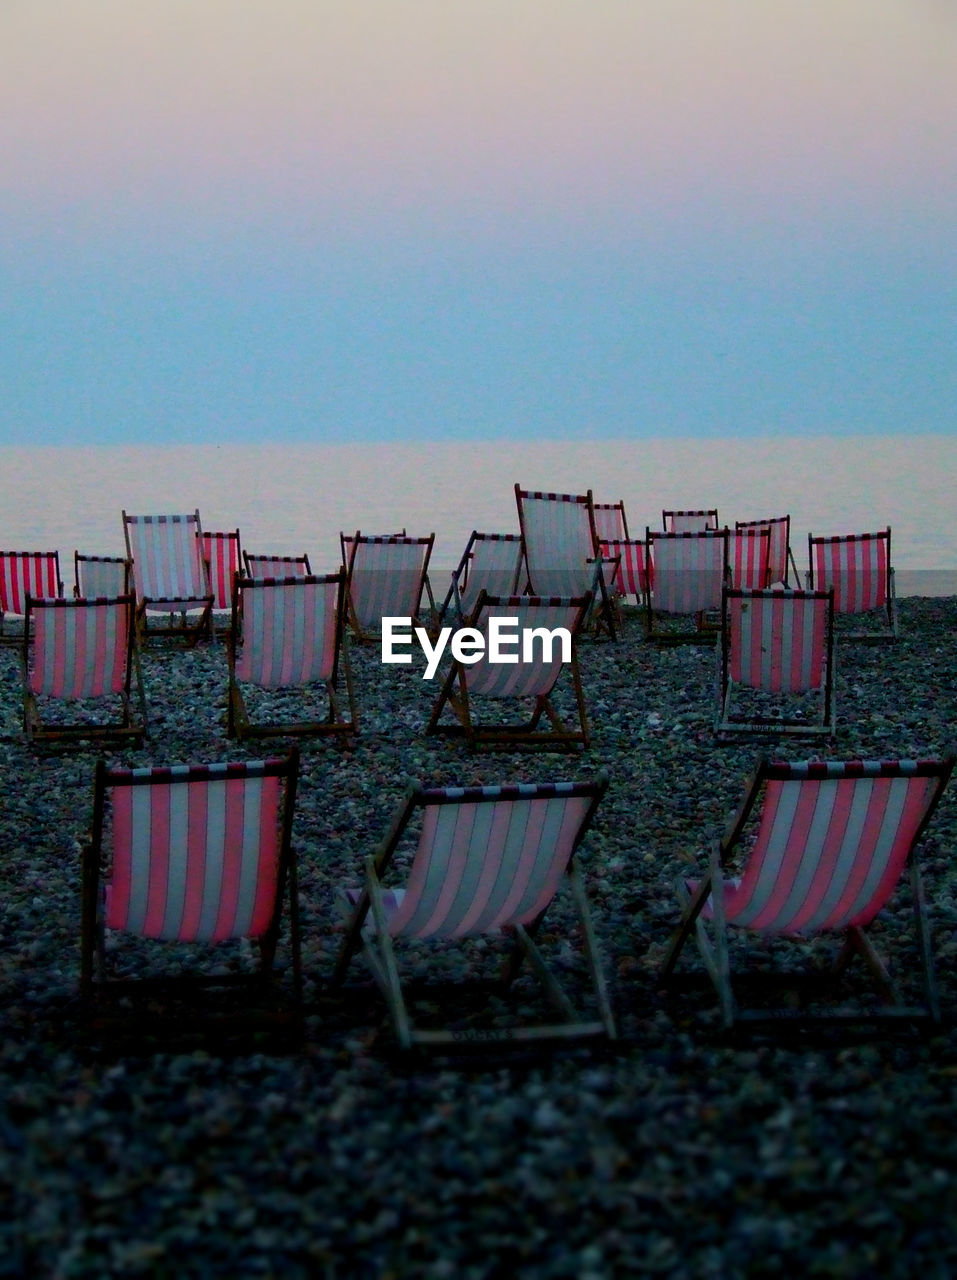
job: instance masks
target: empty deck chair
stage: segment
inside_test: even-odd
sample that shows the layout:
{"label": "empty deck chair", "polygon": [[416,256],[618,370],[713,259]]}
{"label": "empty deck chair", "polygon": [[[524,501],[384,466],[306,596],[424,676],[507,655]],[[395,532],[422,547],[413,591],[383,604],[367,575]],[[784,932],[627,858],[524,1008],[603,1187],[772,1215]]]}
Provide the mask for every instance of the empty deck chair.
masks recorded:
{"label": "empty deck chair", "polygon": [[719,740],[746,734],[768,734],[833,735],[835,728],[833,636],[833,591],[809,592],[780,589],[727,589],[723,592],[721,640],[716,651],[716,709],[714,731]]}
{"label": "empty deck chair", "polygon": [[[726,580],[728,559],[728,533],[727,529],[679,533],[658,533],[647,529],[647,555],[654,590],[646,596],[646,636],[658,642],[667,643],[713,639],[719,627],[722,592]],[[694,630],[673,625],[681,617],[693,620]]]}
{"label": "empty deck chair", "polygon": [[458,566],[453,572],[450,587],[439,609],[438,622],[443,623],[450,611],[461,621],[471,615],[480,593],[484,590],[489,596],[510,596],[518,593],[523,560],[522,542],[520,534],[485,533],[473,529]]}
{"label": "empty deck chair", "polygon": [[58,551],[29,552],[0,551],[0,637],[7,644],[19,644],[21,640],[20,634],[4,636],[4,622],[7,615],[25,616],[27,598],[62,598],[63,586],[60,576]]}
{"label": "empty deck chair", "polygon": [[652,586],[646,541],[639,539],[600,541],[599,552],[609,565],[618,563],[610,577],[609,595],[613,601],[620,601],[633,596],[637,605],[644,603]]}
{"label": "empty deck chair", "polygon": [[662,509],[663,532],[674,533],[698,532],[710,530],[717,530],[719,526],[717,509],[696,509],[674,510]]}
{"label": "empty deck chair", "polygon": [[748,526],[737,526],[734,530],[728,530],[728,564],[729,582],[732,587],[746,589],[762,589],[770,585],[770,531],[766,527]]}
{"label": "empty deck chair", "polygon": [[[228,636],[228,735],[240,738],[292,734],[355,733],[357,722],[348,655],[344,650],[345,574],[342,569],[336,574],[306,578],[254,579],[238,577],[235,581],[232,623]],[[270,692],[275,709],[251,716],[253,689]],[[320,688],[327,706],[321,716],[303,716],[303,704]],[[282,693],[282,705],[293,702],[294,717],[276,719],[275,699]],[[339,690],[340,663],[345,675],[345,706]]]}
{"label": "empty deck chair", "polygon": [[308,554],[294,555],[251,555],[243,551],[243,561],[245,576],[252,579],[299,577],[306,577],[312,575]]}
{"label": "empty deck chair", "polygon": [[809,533],[809,564],[808,585],[810,589],[834,588],[836,615],[858,615],[861,622],[867,616],[873,624],[870,630],[837,630],[838,639],[875,641],[896,639],[898,634],[897,614],[891,553],[891,529],[854,535],[817,537]]}
{"label": "empty deck chair", "polygon": [[[24,731],[29,742],[112,738],[142,740],[146,730],[146,710],[137,654],[134,648],[134,596],[127,595],[114,598],[87,599],[83,598],[37,599],[28,596],[22,659]],[[62,712],[67,705],[77,718],[64,720]],[[130,690],[134,678],[136,687],[135,706]]]}
{"label": "empty deck chair", "polygon": [[74,597],[79,598],[112,598],[129,594],[132,589],[132,566],[130,560],[125,557],[84,554],[75,549],[74,558]]}
{"label": "empty deck chair", "polygon": [[790,544],[790,514],[784,516],[748,521],[735,521],[735,530],[742,530],[752,528],[767,529],[770,535],[769,554],[769,579],[767,585],[780,584],[787,587],[800,585],[801,580]]}
{"label": "empty deck chair", "polygon": [[347,580],[349,621],[358,641],[378,641],[381,637],[381,621],[383,617],[409,617],[412,625],[423,625],[421,617],[423,592],[427,593],[430,611],[434,611],[434,602],[428,580],[428,566],[434,542],[434,532],[425,537],[390,535],[369,536],[358,532],[347,537],[342,535],[344,547],[348,544]]}
{"label": "empty deck chair", "polygon": [[[214,599],[202,550],[202,528],[198,509],[190,514],[135,516],[122,512],[128,555],[132,562],[137,608],[137,630],[140,643],[154,637],[181,637],[193,646],[202,635],[209,633],[212,608]],[[166,618],[165,624],[156,624],[156,614]]]}
{"label": "empty deck chair", "polygon": [[625,541],[629,540],[629,535],[623,499],[615,503],[603,503],[593,502],[593,507],[596,535],[599,542]]}
{"label": "empty deck chair", "polygon": [[[718,992],[724,1024],[787,1017],[792,1010],[739,1009],[733,992],[727,932],[729,925],[766,938],[807,939],[827,931],[842,935],[844,942],[835,967],[835,976],[841,975],[854,955],[861,955],[889,1005],[881,1009],[886,1016],[939,1018],[929,932],[918,863],[913,853],[953,769],[954,757],[938,761],[760,762],[743,804],[723,839],[714,843],[707,875],[698,883],[680,880],[676,887],[684,911],[665,960],[663,975],[667,980],[690,933],[695,931],[704,964]],[[905,868],[909,868],[918,949],[923,972],[924,1002],[918,1006],[905,1006],[865,931],[895,891]],[[830,1016],[848,1017],[849,1010],[831,1011]]]}
{"label": "empty deck chair", "polygon": [[213,613],[231,612],[234,576],[241,571],[243,561],[239,528],[229,531],[203,531],[201,538],[202,555],[206,564],[210,587],[213,595]]}
{"label": "empty deck chair", "polygon": [[[284,900],[288,898],[289,937],[294,994],[297,1004],[301,986],[296,865],[290,837],[299,766],[297,748],[287,758],[256,761],[111,769],[101,760],[95,773],[92,836],[83,856],[81,992],[87,999],[98,989],[112,987],[127,991],[150,979],[149,969],[157,967],[156,948],[138,947],[141,978],[113,977],[106,953],[105,933],[113,933],[117,953],[137,953],[128,936],[160,942],[217,945],[217,971],[203,976],[194,972],[164,981],[181,985],[266,982],[272,977]],[[223,945],[244,938],[258,944],[259,973],[249,973],[241,955]]]}
{"label": "empty deck chair", "polygon": [[[468,624],[485,649],[478,661],[453,660],[432,712],[426,731],[463,735],[472,749],[479,745],[538,746],[565,748],[589,745],[588,725],[577,657],[577,640],[591,604],[591,594],[576,598],[516,596],[492,598],[482,591]],[[570,673],[578,726],[566,725],[552,702],[552,692],[565,669]],[[503,707],[531,704],[531,717],[523,723],[479,720],[476,715],[478,707],[488,708],[490,703],[500,712]],[[446,705],[457,719],[454,725],[439,724]],[[498,628],[500,655],[494,651],[491,633]],[[568,634],[567,652],[556,632],[560,627]],[[544,715],[549,727],[538,729]],[[508,661],[495,661],[495,656],[507,656]]]}
{"label": "empty deck chair", "polygon": [[[365,860],[365,887],[360,891],[344,891],[350,919],[331,982],[341,985],[352,957],[361,950],[388,1004],[396,1035],[402,1048],[479,1045],[493,1041],[615,1035],[615,1028],[596,942],[575,856],[607,787],[606,777],[587,782],[430,789],[411,787],[376,855]],[[502,976],[506,991],[526,959],[562,1021],[504,1029],[468,1021],[461,984],[456,987],[456,1024],[433,1029],[412,1023],[401,981],[395,944],[422,941],[455,943],[469,937],[495,937],[504,933],[512,945]],[[547,951],[539,931],[546,911],[561,886],[567,886],[578,915],[598,1016],[581,1018],[547,964]],[[396,888],[386,887],[396,862],[407,870]]]}

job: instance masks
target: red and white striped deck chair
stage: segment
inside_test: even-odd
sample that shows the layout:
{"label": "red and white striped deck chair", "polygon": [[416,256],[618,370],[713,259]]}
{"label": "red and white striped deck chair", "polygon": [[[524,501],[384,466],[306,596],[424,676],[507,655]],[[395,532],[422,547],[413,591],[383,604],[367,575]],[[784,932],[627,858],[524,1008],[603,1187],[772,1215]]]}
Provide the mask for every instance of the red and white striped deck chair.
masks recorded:
{"label": "red and white striped deck chair", "polygon": [[[349,921],[332,980],[334,986],[341,985],[352,957],[361,950],[388,1004],[397,1037],[402,1048],[480,1045],[496,1041],[615,1035],[615,1027],[587,901],[576,864],[576,854],[608,785],[603,775],[593,781],[409,790],[375,856],[366,857],[364,890],[343,890]],[[488,1025],[488,998],[470,1018],[462,984],[456,984],[456,1015],[452,1026],[433,1028],[413,1025],[402,987],[394,944],[425,940],[452,943],[468,938],[504,935],[512,942],[502,975],[506,992],[526,959],[562,1021],[505,1028]],[[540,928],[546,911],[561,887],[567,887],[578,915],[597,1016],[580,1017],[547,962],[548,952]],[[388,887],[389,871],[398,863],[406,870],[398,887]]]}
{"label": "red and white striped deck chair", "polygon": [[[646,596],[646,633],[648,638],[663,643],[675,643],[713,638],[719,628],[722,591],[726,581],[728,560],[728,529],[678,533],[658,533],[647,529],[647,559],[653,579],[653,592]],[[694,619],[694,630],[674,628],[668,620],[682,618]]]}
{"label": "red and white striped deck chair", "polygon": [[459,620],[465,620],[473,611],[479,595],[483,590],[490,596],[510,596],[518,593],[523,561],[522,540],[519,534],[487,533],[473,530],[469,538],[458,566],[452,573],[451,584],[439,610],[438,621],[441,626],[451,608]]}
{"label": "red and white striped deck chair", "polygon": [[662,509],[663,532],[676,533],[699,532],[711,530],[717,530],[719,526],[717,509],[692,509],[676,510]]}
{"label": "red and white striped deck chair", "polygon": [[646,601],[652,582],[649,571],[651,567],[647,557],[647,543],[640,539],[600,541],[600,555],[610,564],[617,563],[611,582],[610,595],[617,600],[633,597],[638,605]]}
{"label": "red and white striped deck chair", "polygon": [[629,540],[629,535],[623,499],[615,503],[602,503],[594,502],[593,507],[596,535],[599,542],[625,541]]}
{"label": "red and white striped deck chair", "polygon": [[202,554],[206,564],[210,587],[213,595],[213,613],[231,612],[234,577],[242,570],[242,555],[239,528],[229,531],[203,531],[201,538]]}
{"label": "red and white striped deck chair", "polygon": [[735,521],[735,529],[766,528],[770,536],[768,585],[780,584],[786,587],[791,586],[791,574],[795,586],[800,585],[801,580],[790,544],[790,514],[784,516],[750,521]]}
{"label": "red and white striped deck chair", "polygon": [[296,576],[301,577],[313,576],[308,554],[294,555],[251,555],[243,551],[244,576],[251,579],[283,578]]}
{"label": "red and white striped deck chair", "polygon": [[[939,1019],[929,932],[915,846],[923,833],[954,766],[954,756],[941,760],[916,760],[784,763],[761,761],[743,804],[723,839],[714,843],[707,876],[697,883],[680,880],[676,886],[684,911],[664,964],[663,976],[667,979],[689,934],[694,929],[706,968],[717,989],[726,1027],[738,1020],[773,1020],[790,1015],[784,1010],[739,1010],[732,990],[727,931],[729,925],[769,938],[807,939],[824,932],[841,934],[845,942],[836,963],[836,976],[841,976],[854,955],[860,955],[876,979],[885,1001],[882,1016]],[[906,867],[909,871],[918,947],[923,969],[924,1003],[918,1006],[905,1006],[865,931],[895,891]],[[844,1009],[823,1016],[862,1016]]]}
{"label": "red and white striped deck chair", "polygon": [[[576,598],[519,596],[491,597],[482,591],[466,628],[482,651],[477,661],[452,660],[427,726],[427,732],[463,735],[472,749],[479,745],[538,746],[563,749],[589,745],[588,726],[577,655],[577,641],[591,604],[591,594]],[[476,707],[487,707],[491,701],[494,706],[531,704],[531,718],[519,724],[476,719]],[[565,670],[570,674],[577,725],[566,724],[552,700],[553,690]],[[450,726],[438,723],[447,705],[458,721]],[[538,729],[544,715],[548,728]]]}
{"label": "red and white striped deck chair", "polygon": [[833,604],[833,591],[810,592],[773,589],[758,590],[726,588],[723,594],[721,639],[716,654],[716,709],[714,731],[719,740],[744,734],[834,735],[835,730]]}
{"label": "red and white striped deck chair", "polygon": [[734,530],[728,530],[728,568],[730,584],[734,588],[762,589],[770,585],[770,531],[765,527],[746,527],[736,526]]}
{"label": "red and white striped deck chair", "polygon": [[890,527],[880,531],[855,535],[816,537],[809,533],[809,589],[824,589],[833,585],[835,596],[835,612],[839,615],[870,615],[875,622],[871,630],[853,631],[837,630],[838,639],[874,641],[896,639],[898,632],[894,577],[891,559],[891,531]]}
{"label": "red and white striped deck chair", "polygon": [[132,593],[132,564],[126,557],[83,554],[75,549],[74,558],[74,597],[79,598],[113,598]]}
{"label": "red and white striped deck chair", "polygon": [[423,625],[421,617],[423,591],[428,595],[430,613],[434,611],[434,602],[428,580],[428,566],[434,542],[434,533],[421,537],[390,535],[364,535],[358,532],[347,539],[349,557],[347,569],[348,616],[356,637],[360,642],[380,640],[382,617],[408,617],[412,626]]}
{"label": "red and white striped deck chair", "polygon": [[[23,722],[28,742],[113,738],[141,740],[146,733],[146,709],[137,655],[134,648],[134,598],[129,595],[112,598],[87,599],[83,598],[35,599],[28,597],[22,661],[24,707]],[[64,704],[81,719],[63,719]],[[136,677],[136,709],[131,700],[131,683]]]}
{"label": "red and white striped deck chair", "polygon": [[[122,515],[128,555],[132,562],[137,608],[138,639],[143,642],[152,637],[182,637],[193,646],[202,635],[209,633],[213,596],[202,548],[202,528],[198,509],[190,514],[130,516],[124,509]],[[166,624],[155,625],[156,614],[166,617]],[[155,623],[148,622],[152,614]]]}
{"label": "red and white striped deck chair", "polygon": [[[232,622],[227,641],[229,677],[227,733],[238,738],[293,734],[356,733],[357,722],[348,654],[344,648],[345,574],[341,568],[336,574],[275,579],[236,578]],[[305,702],[320,687],[327,705],[320,716],[303,716]],[[346,696],[344,708],[339,689],[340,663],[344,669]],[[294,711],[294,718],[276,718],[278,711]]]}
{"label": "red and white striped deck chair", "polygon": [[[217,948],[217,971],[204,976],[193,971],[180,982],[224,985],[239,981],[262,981],[272,976],[285,898],[289,904],[289,937],[293,983],[297,1004],[301,987],[296,866],[290,837],[299,766],[298,748],[285,758],[257,761],[110,769],[100,760],[95,773],[92,838],[84,851],[81,954],[81,993],[89,997],[96,987],[112,985],[124,989],[151,979],[147,972],[140,978],[112,978],[105,951],[105,932],[174,944],[208,944]],[[226,944],[245,938],[258,944],[259,972],[249,972],[240,948],[221,950]],[[139,950],[144,970],[156,965],[155,950]],[[115,936],[116,952],[131,951]]]}
{"label": "red and white striped deck chair", "polygon": [[38,552],[0,551],[0,635],[7,644],[21,644],[21,635],[4,635],[4,620],[6,615],[25,616],[27,598],[62,598],[63,586],[60,576],[58,551]]}

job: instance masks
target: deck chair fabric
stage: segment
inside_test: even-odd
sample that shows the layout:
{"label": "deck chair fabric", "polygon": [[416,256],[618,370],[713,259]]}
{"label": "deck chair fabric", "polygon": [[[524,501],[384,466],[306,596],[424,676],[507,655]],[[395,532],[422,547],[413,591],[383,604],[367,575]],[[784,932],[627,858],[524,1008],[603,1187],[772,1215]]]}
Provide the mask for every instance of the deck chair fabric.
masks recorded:
{"label": "deck chair fabric", "polygon": [[[365,889],[345,891],[349,921],[333,977],[333,986],[342,984],[352,957],[361,950],[385,996],[401,1047],[450,1045],[501,1039],[522,1040],[568,1036],[615,1035],[614,1022],[589,911],[576,863],[576,854],[608,785],[604,776],[593,781],[475,787],[411,788],[375,856],[366,859]],[[522,1026],[506,1031],[413,1026],[400,978],[394,942],[439,941],[504,934],[512,939],[512,953],[502,974],[507,988],[526,958],[562,1019],[555,1024]],[[536,939],[546,912],[562,885],[568,885],[579,918],[598,1016],[584,1019],[578,1015],[546,961]],[[411,862],[400,886],[391,889],[387,883],[398,851],[412,845]]]}
{"label": "deck chair fabric", "polygon": [[580,596],[593,588],[598,544],[591,491],[582,495],[565,494],[523,490],[516,484],[515,491],[530,593],[541,596]]}
{"label": "deck chair fabric", "polygon": [[780,584],[787,588],[793,585],[799,588],[801,580],[790,544],[790,514],[782,516],[755,520],[735,521],[735,530],[760,529],[767,529],[769,534],[769,573],[767,585]]}
{"label": "deck chair fabric", "polygon": [[[284,899],[288,899],[292,974],[297,998],[301,986],[296,868],[290,834],[299,768],[298,750],[294,749],[286,758],[257,761],[110,769],[100,760],[95,773],[92,836],[84,852],[81,955],[81,991],[86,995],[110,979],[104,956],[104,930],[165,942],[216,944],[246,938],[259,944],[260,976],[269,974],[274,964]],[[130,987],[137,979],[117,978],[117,986]],[[204,981],[229,981],[211,974]],[[201,981],[199,974],[181,981]]]}
{"label": "deck chair fabric", "polygon": [[719,526],[717,509],[690,509],[676,510],[662,509],[663,531],[667,533],[687,533],[717,530]]}
{"label": "deck chair fabric", "polygon": [[[723,593],[721,638],[717,651],[715,734],[720,739],[747,734],[833,735],[835,729],[833,591],[810,592],[782,589],[761,590],[726,588]],[[743,698],[748,709],[739,709]]]}
{"label": "deck chair fabric", "polygon": [[[488,745],[563,747],[588,746],[589,731],[577,655],[577,641],[591,604],[591,597],[493,597],[481,592],[468,624],[484,652],[476,662],[453,661],[434,705],[426,731],[463,735],[471,747]],[[552,692],[566,668],[570,675],[577,717],[577,726],[566,724],[552,703]],[[477,717],[477,708],[492,705],[500,712],[503,706],[520,706],[531,702],[531,718],[519,723]],[[491,634],[494,628],[502,629],[501,654],[515,661],[496,661]],[[569,636],[567,656],[555,632],[561,627]],[[457,719],[453,725],[442,724],[441,716],[447,708]],[[529,656],[524,652],[524,637],[532,637]],[[544,716],[547,728],[539,728]]]}
{"label": "deck chair fabric", "polygon": [[[82,598],[38,599],[28,597],[22,661],[25,735],[31,743],[95,738],[142,739],[146,731],[146,706],[134,640],[135,601],[132,594],[113,598],[88,599]],[[76,706],[79,719],[67,721],[52,714],[52,707],[65,704]],[[131,689],[135,677],[136,704]]]}
{"label": "deck chair fabric", "polygon": [[203,531],[201,538],[202,555],[207,567],[210,588],[213,595],[213,609],[220,612],[231,610],[233,582],[236,574],[240,572],[243,564],[240,532],[238,528],[230,531]]}
{"label": "deck chair fabric", "polygon": [[[653,592],[646,596],[646,633],[648,638],[665,643],[713,638],[718,627],[722,596],[728,570],[728,529],[678,533],[659,533],[648,529],[646,533],[647,559],[653,579]],[[689,617],[694,620],[694,630],[677,630],[662,626],[662,618]],[[713,613],[715,617],[714,627],[709,627],[708,618]]]}
{"label": "deck chair fabric", "polygon": [[[342,569],[337,574],[273,579],[236,578],[232,620],[227,647],[229,680],[227,733],[238,738],[292,734],[355,733],[357,721],[348,655],[344,650],[345,602],[345,575]],[[244,687],[266,691],[301,690],[304,701],[311,687],[321,686],[328,706],[323,716],[274,719],[251,715]],[[339,689],[340,665],[345,671],[345,700]]]}
{"label": "deck chair fabric", "polygon": [[[3,636],[4,620],[7,615],[25,616],[28,597],[35,598],[63,598],[63,587],[60,572],[58,551],[37,552],[15,551],[0,551],[0,636]],[[20,643],[19,635],[13,638],[7,638],[7,643]]]}
{"label": "deck chair fabric", "polygon": [[[142,642],[154,637],[180,637],[192,644],[209,631],[211,613],[214,599],[202,549],[202,528],[198,508],[193,513],[168,515],[130,515],[124,510],[122,515],[129,558],[132,562],[137,608],[138,637]],[[154,617],[158,614],[166,617],[166,622],[157,624]],[[174,615],[179,615],[179,622],[174,622]]]}
{"label": "deck chair fabric", "polygon": [[430,611],[435,610],[428,578],[428,568],[435,535],[416,537],[393,535],[365,535],[358,532],[347,539],[349,559],[347,567],[348,617],[356,638],[361,642],[380,640],[382,617],[409,617],[413,626],[422,624],[422,596],[427,593]]}
{"label": "deck chair fabric", "polygon": [[480,594],[483,590],[490,596],[510,596],[518,593],[523,561],[522,541],[520,534],[504,533],[490,533],[473,530],[457,567],[453,570],[451,583],[439,610],[438,620],[440,625],[451,611],[462,622],[471,615]]}
{"label": "deck chair fabric", "polygon": [[[699,884],[682,880],[676,885],[684,910],[664,964],[664,976],[669,978],[688,935],[695,931],[704,963],[717,989],[725,1025],[768,1017],[759,1010],[739,1009],[732,989],[727,934],[728,926],[768,937],[807,939],[822,933],[837,933],[845,940],[835,968],[839,975],[855,955],[863,957],[890,1006],[882,1011],[890,1016],[939,1018],[929,934],[915,846],[925,829],[955,764],[952,756],[942,760],[761,762],[726,836],[712,850],[708,874]],[[923,973],[924,1004],[905,1006],[865,931],[886,904],[909,867],[916,932]],[[739,849],[744,861],[737,874],[727,874]],[[783,1017],[786,1011],[774,1009],[770,1018]]]}
{"label": "deck chair fabric", "polygon": [[600,542],[627,541],[629,537],[628,528],[623,499],[615,503],[602,503],[594,502],[593,507],[596,536]]}
{"label": "deck chair fabric", "polygon": [[618,565],[611,579],[611,594],[615,600],[633,596],[639,604],[645,600],[652,586],[651,566],[648,560],[646,541],[638,539],[600,541],[600,555],[612,564],[617,558]]}
{"label": "deck chair fabric", "polygon": [[891,559],[891,531],[890,527],[880,531],[853,535],[825,536],[808,535],[809,565],[808,585],[812,589],[834,588],[836,614],[846,615],[877,614],[881,620],[881,631],[841,631],[838,636],[845,639],[875,640],[896,638],[898,633],[893,569]]}
{"label": "deck chair fabric", "polygon": [[74,556],[74,597],[79,598],[113,598],[129,594],[132,589],[132,564],[126,557],[84,554],[75,549]]}
{"label": "deck chair fabric", "polygon": [[735,588],[762,589],[770,585],[770,531],[766,528],[750,526],[746,527],[736,526],[734,530],[728,530],[728,572],[730,585]]}
{"label": "deck chair fabric", "polygon": [[277,579],[295,576],[303,577],[312,576],[312,571],[308,554],[294,555],[253,555],[243,552],[243,563],[246,577],[252,579]]}

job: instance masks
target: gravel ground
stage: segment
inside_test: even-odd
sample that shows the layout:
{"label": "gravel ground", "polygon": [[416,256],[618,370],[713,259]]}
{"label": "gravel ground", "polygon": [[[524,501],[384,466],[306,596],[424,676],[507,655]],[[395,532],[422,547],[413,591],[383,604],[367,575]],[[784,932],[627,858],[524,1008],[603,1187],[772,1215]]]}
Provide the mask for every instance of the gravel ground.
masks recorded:
{"label": "gravel ground", "polygon": [[[697,867],[738,801],[761,744],[715,746],[711,735],[713,652],[697,646],[652,649],[631,617],[619,642],[585,641],[580,655],[594,744],[582,755],[468,753],[462,744],[422,736],[435,691],[415,668],[381,667],[376,650],[353,652],[363,732],[352,749],[306,742],[294,832],[300,863],[307,1031],[301,1044],[96,1035],[78,1011],[79,855],[89,829],[94,751],[30,752],[21,738],[17,652],[0,650],[0,922],[0,1202],[6,1206],[0,1244],[0,1276],[608,1277],[633,1274],[729,1277],[785,1271],[816,1276],[952,1276],[957,1269],[957,1145],[953,1095],[957,1071],[957,785],[946,795],[921,850],[945,1021],[942,1030],[847,1028],[745,1039],[720,1032],[714,998],[689,947],[674,991],[664,993],[656,976],[676,916],[671,881]],[[410,776],[432,783],[585,777],[604,768],[612,780],[582,858],[620,1030],[619,1043],[459,1061],[403,1061],[361,962],[338,1000],[324,990],[341,935],[332,896],[337,883],[353,883]],[[957,686],[957,600],[903,600],[897,646],[840,646],[836,757],[937,755],[953,746]],[[144,748],[115,756],[126,763],[201,761],[256,755],[225,739],[225,656],[220,644],[192,651],[150,650],[143,665],[153,735]],[[899,974],[916,973],[905,896],[875,926],[874,937]],[[486,973],[494,946],[407,960],[410,972]],[[565,907],[552,917],[557,959],[574,993],[588,991]],[[515,993],[531,1010],[533,990]]]}

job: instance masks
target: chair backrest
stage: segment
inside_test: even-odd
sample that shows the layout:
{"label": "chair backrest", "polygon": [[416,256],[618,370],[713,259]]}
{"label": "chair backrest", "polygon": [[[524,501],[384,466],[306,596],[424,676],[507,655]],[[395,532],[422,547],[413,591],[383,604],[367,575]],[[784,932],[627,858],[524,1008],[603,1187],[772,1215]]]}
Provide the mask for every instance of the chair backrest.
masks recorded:
{"label": "chair backrest", "polygon": [[648,552],[654,578],[654,609],[660,613],[685,614],[720,608],[726,573],[728,546],[728,533],[727,529],[679,533],[657,533],[648,529],[647,534]]}
{"label": "chair backrest", "polygon": [[345,586],[344,570],[332,575],[270,579],[237,578],[231,646],[235,678],[267,688],[289,687],[317,681],[335,681],[342,633]]}
{"label": "chair backrest", "polygon": [[122,512],[128,553],[133,565],[133,574],[137,601],[141,606],[144,599],[182,602],[205,598],[211,594],[206,566],[202,551],[202,530],[199,513],[197,508],[193,513],[185,514],[135,516]]}
{"label": "chair backrest", "polygon": [[695,509],[673,510],[663,509],[662,513],[663,527],[663,532],[674,533],[697,532],[709,530],[718,530],[718,509]]}
{"label": "chair backrest", "polygon": [[606,778],[590,782],[428,789],[413,791],[399,831],[392,841],[392,851],[415,811],[421,811],[422,823],[402,902],[389,921],[390,935],[412,937],[452,937],[481,934],[513,924],[528,924],[536,920],[550,903],[607,787]]}
{"label": "chair backrest", "polygon": [[735,521],[735,530],[758,529],[767,529],[770,537],[769,548],[769,570],[768,585],[779,582],[788,585],[789,568],[791,564],[790,535],[790,514],[784,516],[750,521]]}
{"label": "chair backrest", "polygon": [[822,688],[832,669],[833,647],[833,591],[807,592],[798,590],[746,589],[726,588],[723,593],[722,614],[722,638],[726,675],[738,685],[779,693],[794,693]]}
{"label": "chair backrest", "polygon": [[294,555],[251,555],[243,551],[243,558],[246,577],[251,579],[284,578],[296,576],[303,577],[311,576],[311,568],[308,554]]}
{"label": "chair backrest", "polygon": [[[566,661],[571,661],[571,653],[565,658],[560,636],[552,635],[559,627],[568,632],[573,647],[592,601],[591,595],[575,598],[518,596],[492,597],[482,592],[469,623],[485,639],[485,651],[477,661],[463,666],[466,684],[470,694],[501,698],[547,696],[555,684]],[[506,660],[491,660],[496,656],[489,638],[493,618],[498,629],[500,653]],[[530,653],[526,659],[524,648],[526,642],[530,642]],[[501,625],[504,619],[510,620],[504,629]]]}
{"label": "chair backrest", "polygon": [[443,615],[452,597],[456,602],[456,610],[461,618],[472,614],[479,595],[484,590],[489,596],[511,596],[517,592],[523,557],[521,536],[517,534],[488,533],[472,531],[458,566],[452,575],[453,581],[442,607]]}
{"label": "chair backrest", "polygon": [[752,807],[761,795],[757,829],[727,920],[768,933],[794,934],[867,925],[887,902],[941,794],[954,764],[953,757],[943,761],[762,762],[744,806],[721,848],[724,861],[741,838]]}
{"label": "chair backrest", "polygon": [[615,503],[593,503],[594,518],[596,534],[599,541],[604,542],[627,540],[629,536],[623,499]]}
{"label": "chair backrest", "polygon": [[73,700],[129,692],[133,640],[134,600],[131,594],[110,599],[61,598],[57,599],[28,599],[25,631],[27,686],[33,694]]}
{"label": "chair backrest", "polygon": [[124,557],[83,554],[77,549],[74,554],[74,596],[86,598],[115,597],[131,593],[132,563]]}
{"label": "chair backrest", "polygon": [[434,533],[424,537],[389,535],[370,536],[358,533],[349,539],[348,588],[356,621],[363,632],[378,626],[384,616],[415,617],[419,614],[422,595],[434,540]]}
{"label": "chair backrest", "polygon": [[60,598],[64,592],[60,576],[58,551],[26,552],[0,551],[0,613],[25,614],[27,596],[38,598]]}
{"label": "chair backrest", "polygon": [[809,534],[810,587],[819,589],[834,586],[835,612],[846,614],[861,613],[886,607],[891,593],[891,531],[889,527],[881,531],[854,535],[819,537]]}
{"label": "chair backrest", "polygon": [[577,495],[522,490],[516,483],[515,491],[529,583],[532,591],[541,595],[579,596],[591,588],[594,580],[594,560],[598,547],[592,493]]}
{"label": "chair backrest", "polygon": [[204,531],[201,536],[202,554],[207,566],[210,588],[213,594],[213,607],[218,610],[231,608],[233,581],[241,566],[241,556],[240,533],[238,528],[231,531]]}
{"label": "chair backrest", "polygon": [[770,577],[770,532],[767,527],[747,526],[738,526],[728,532],[728,564],[731,586],[738,588],[762,589],[775,580]]}
{"label": "chair backrest", "polygon": [[614,575],[613,588],[618,595],[634,595],[640,599],[646,595],[650,584],[646,542],[639,540],[616,540],[602,540],[599,548],[601,556],[606,559],[619,558],[619,563]]}
{"label": "chair backrest", "polygon": [[[347,569],[350,561],[352,544],[357,534],[340,531],[341,562]],[[382,533],[367,533],[361,536],[370,537],[396,537],[403,538],[407,536],[407,528],[401,528]]]}

